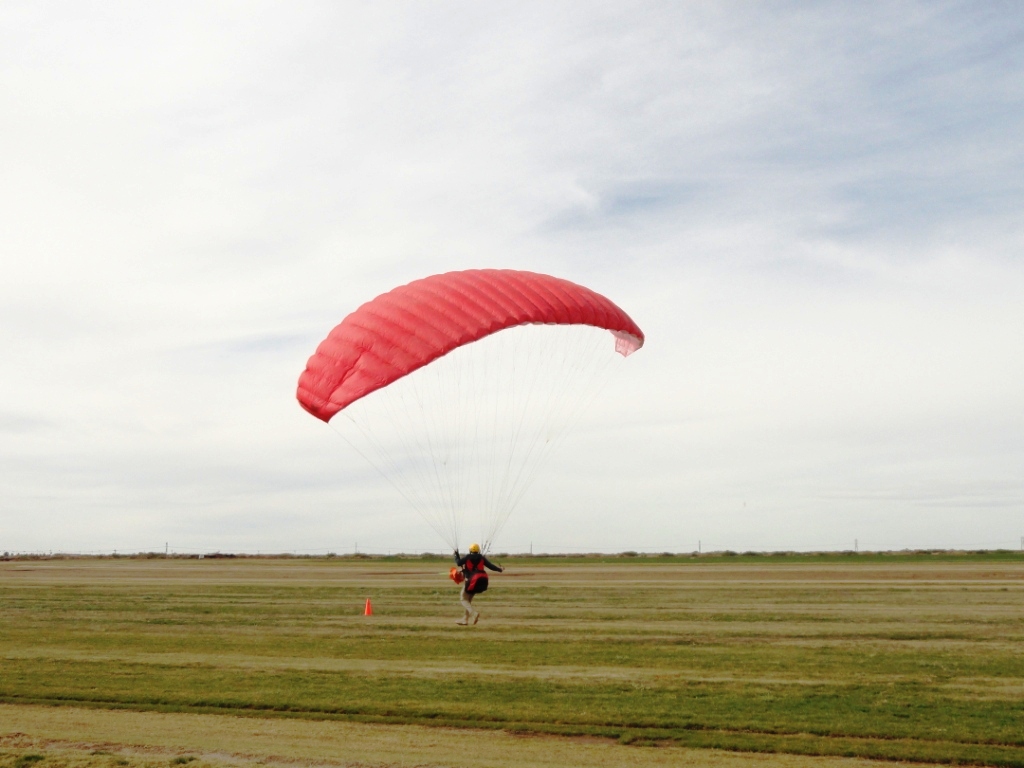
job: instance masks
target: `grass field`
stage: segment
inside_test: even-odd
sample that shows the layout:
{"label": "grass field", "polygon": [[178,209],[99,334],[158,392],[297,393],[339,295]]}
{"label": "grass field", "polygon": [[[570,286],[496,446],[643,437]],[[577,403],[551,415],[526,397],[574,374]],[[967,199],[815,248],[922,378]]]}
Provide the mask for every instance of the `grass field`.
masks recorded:
{"label": "grass field", "polygon": [[[289,726],[361,728],[367,744],[387,733],[430,733],[459,742],[460,728],[491,729],[465,736],[470,743],[535,744],[542,734],[547,756],[558,744],[606,750],[589,764],[650,764],[702,764],[741,759],[708,748],[772,755],[773,764],[803,765],[798,756],[827,756],[822,766],[844,756],[927,762],[1024,766],[1024,556],[992,555],[668,558],[512,559],[478,602],[484,617],[476,628],[453,625],[461,612],[444,561],[408,559],[79,559],[0,562],[0,702],[0,768],[36,754],[74,764],[106,765],[107,755],[71,754],[85,732],[64,736],[53,718],[72,707],[113,710],[92,717],[207,715],[191,722],[242,722],[224,715],[312,721]],[[371,748],[360,764],[402,764],[390,753],[373,759]],[[376,616],[361,616],[364,598],[372,597]],[[15,715],[38,731],[3,724]],[[471,764],[453,755],[452,765]]]}

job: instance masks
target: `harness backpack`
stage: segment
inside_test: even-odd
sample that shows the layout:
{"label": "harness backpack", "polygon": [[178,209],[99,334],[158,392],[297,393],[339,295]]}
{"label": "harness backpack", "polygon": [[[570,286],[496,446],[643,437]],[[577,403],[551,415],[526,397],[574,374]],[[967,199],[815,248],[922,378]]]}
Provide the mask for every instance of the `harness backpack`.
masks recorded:
{"label": "harness backpack", "polygon": [[479,556],[475,559],[470,556],[465,563],[464,567],[465,571],[465,576],[468,580],[466,586],[467,593],[474,594],[482,593],[487,590],[489,584],[489,580],[486,572],[483,557]]}

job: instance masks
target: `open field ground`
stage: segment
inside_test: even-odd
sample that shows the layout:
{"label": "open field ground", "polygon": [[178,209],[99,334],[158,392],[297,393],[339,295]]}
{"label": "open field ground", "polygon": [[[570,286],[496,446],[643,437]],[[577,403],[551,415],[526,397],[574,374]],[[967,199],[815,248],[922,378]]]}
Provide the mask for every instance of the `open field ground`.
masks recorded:
{"label": "open field ground", "polygon": [[[0,768],[57,765],[161,765],[195,756],[201,764],[289,761],[373,765],[549,765],[568,763],[607,765],[854,765],[844,757],[1024,766],[1024,557],[986,556],[512,559],[478,603],[484,615],[478,627],[455,627],[460,610],[443,561],[407,559],[91,559],[0,562],[0,702]],[[372,597],[376,616],[361,616],[364,598]]]}
{"label": "open field ground", "polygon": [[220,768],[265,765],[387,766],[391,767],[456,766],[463,768],[560,768],[583,765],[604,768],[661,768],[695,766],[706,768],[879,768],[892,764],[859,759],[726,752],[670,746],[646,749],[606,739],[519,735],[496,731],[478,731],[421,726],[361,724],[352,722],[246,718],[218,715],[166,714],[25,705],[0,705],[0,721],[12,735],[0,736],[0,768],[22,768],[38,761],[38,768],[169,768],[187,764],[191,768]]}

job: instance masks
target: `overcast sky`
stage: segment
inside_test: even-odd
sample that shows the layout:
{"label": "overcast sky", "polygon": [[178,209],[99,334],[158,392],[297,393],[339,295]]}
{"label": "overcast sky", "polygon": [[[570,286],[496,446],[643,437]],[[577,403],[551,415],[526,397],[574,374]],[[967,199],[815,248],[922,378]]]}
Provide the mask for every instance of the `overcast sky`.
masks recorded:
{"label": "overcast sky", "polygon": [[617,551],[763,550],[1021,547],[1024,523],[1024,16],[1020,3],[478,2],[382,3],[2,2],[0,19],[0,550],[352,551],[442,551],[443,542],[333,431],[297,406],[294,387],[307,359],[332,326],[365,300],[412,279],[453,269],[497,267],[544,271],[588,286],[614,299],[646,330],[647,342],[548,466],[497,543],[498,551]]}

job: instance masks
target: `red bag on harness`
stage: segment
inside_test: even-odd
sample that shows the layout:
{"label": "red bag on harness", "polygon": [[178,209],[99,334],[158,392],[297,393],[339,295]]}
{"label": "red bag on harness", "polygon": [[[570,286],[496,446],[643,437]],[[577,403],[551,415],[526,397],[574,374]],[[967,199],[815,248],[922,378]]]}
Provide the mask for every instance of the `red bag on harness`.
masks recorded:
{"label": "red bag on harness", "polygon": [[488,590],[489,580],[487,574],[482,572],[476,572],[471,575],[466,586],[467,593],[472,594],[478,594]]}
{"label": "red bag on harness", "polygon": [[461,584],[465,579],[463,572],[457,567],[452,567],[449,574],[452,581],[453,581],[457,584]]}

